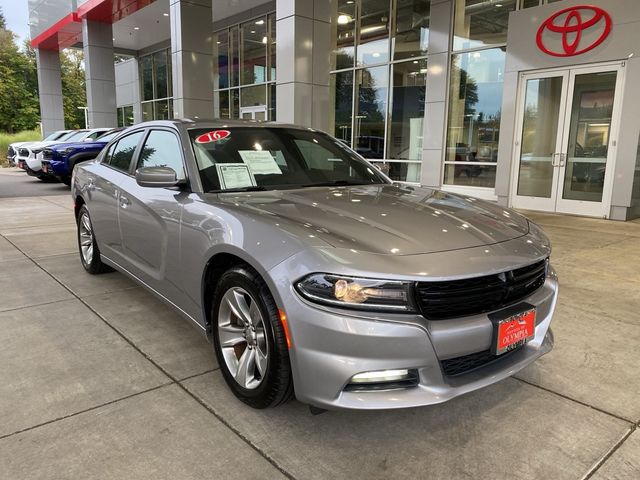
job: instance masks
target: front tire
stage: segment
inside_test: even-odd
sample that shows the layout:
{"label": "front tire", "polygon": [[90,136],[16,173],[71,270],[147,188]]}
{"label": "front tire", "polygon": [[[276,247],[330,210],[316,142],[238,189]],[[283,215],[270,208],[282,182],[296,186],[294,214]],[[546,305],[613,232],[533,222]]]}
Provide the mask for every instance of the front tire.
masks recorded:
{"label": "front tire", "polygon": [[95,237],[88,209],[86,205],[82,205],[78,213],[77,222],[77,231],[78,245],[81,262],[85,270],[91,274],[99,274],[111,271],[113,270],[101,261],[100,252]]}
{"label": "front tire", "polygon": [[216,288],[212,304],[212,330],[214,347],[220,368],[227,385],[240,400],[254,408],[263,408],[274,407],[288,401],[293,395],[293,386],[289,355],[284,329],[280,320],[277,306],[264,281],[254,270],[247,266],[236,266],[223,273]]}

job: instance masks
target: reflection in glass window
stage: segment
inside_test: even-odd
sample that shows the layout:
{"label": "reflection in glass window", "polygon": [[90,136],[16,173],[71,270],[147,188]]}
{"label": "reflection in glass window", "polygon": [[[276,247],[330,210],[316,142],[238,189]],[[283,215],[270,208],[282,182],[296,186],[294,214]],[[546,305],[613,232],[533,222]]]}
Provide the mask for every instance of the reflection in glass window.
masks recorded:
{"label": "reflection in glass window", "polygon": [[331,22],[332,30],[332,69],[340,69],[353,67],[354,63],[354,50],[356,7],[355,2],[350,0],[333,0],[331,5],[332,9],[332,18]]}
{"label": "reflection in glass window", "polygon": [[127,105],[129,106],[117,107],[117,117],[118,127],[124,127],[129,126],[134,124],[133,111],[133,105]]}
{"label": "reflection in glass window", "polygon": [[217,58],[217,68],[215,71],[216,83],[218,88],[222,89],[230,87],[229,80],[229,35],[227,30],[222,31],[217,33],[214,37],[214,51],[213,53],[214,59]]}
{"label": "reflection in glass window", "polygon": [[155,93],[154,98],[164,98],[168,97],[168,83],[167,51],[161,51],[153,54],[153,58],[155,75]]}
{"label": "reflection in glass window", "polygon": [[128,171],[137,146],[144,132],[137,132],[130,135],[128,135],[120,139],[114,149],[112,154],[108,159],[109,165],[121,171]]}
{"label": "reflection in glass window", "polygon": [[140,71],[142,86],[142,100],[151,100],[154,98],[153,87],[153,60],[152,56],[145,56],[140,58]]}
{"label": "reflection in glass window", "polygon": [[230,36],[231,40],[230,45],[230,56],[231,60],[230,79],[230,86],[239,86],[239,71],[240,67],[239,50],[240,40],[239,27],[235,26],[230,29]]}
{"label": "reflection in glass window", "polygon": [[397,0],[396,5],[396,18],[394,35],[393,40],[393,58],[396,60],[414,57],[415,56],[425,56],[427,52],[429,30],[430,0]]}
{"label": "reflection in glass window", "polygon": [[140,57],[141,80],[142,96],[142,120],[146,121],[158,119],[167,119],[173,117],[172,104],[171,106],[172,86],[171,53],[169,49],[164,49],[142,57]]}
{"label": "reflection in glass window", "polygon": [[508,16],[516,7],[517,0],[488,1],[484,0],[455,0],[454,33],[454,50],[459,50],[506,43],[507,37]]}
{"label": "reflection in glass window", "polygon": [[248,85],[265,82],[267,79],[267,26],[265,18],[260,18],[246,23],[241,26],[241,38],[242,42],[241,55],[242,62],[241,75],[241,85]]}
{"label": "reflection in glass window", "polygon": [[332,74],[330,79],[333,105],[332,111],[334,115],[334,126],[333,135],[348,145],[351,146],[352,117],[353,99],[353,70],[346,71]]}
{"label": "reflection in glass window", "polygon": [[396,63],[392,65],[391,119],[390,130],[387,145],[387,159],[400,159],[417,160],[421,159],[422,151],[423,126],[427,68],[427,61],[423,59],[409,62]]}
{"label": "reflection in glass window", "polygon": [[240,25],[234,25],[215,33],[214,55],[219,59],[214,64],[214,114],[218,118],[269,120],[275,120],[276,39],[275,34],[276,27],[274,13],[257,17]]}
{"label": "reflection in glass window", "polygon": [[356,70],[356,89],[357,109],[355,113],[355,131],[354,142],[356,151],[367,158],[375,159],[384,158],[385,119],[387,110],[388,78],[388,66],[384,66]]}
{"label": "reflection in glass window", "polygon": [[269,49],[268,53],[269,57],[269,76],[268,80],[272,81],[276,81],[276,18],[274,14],[270,14],[267,18],[268,18],[268,33],[267,37],[269,38]]}
{"label": "reflection in glass window", "polygon": [[495,166],[485,165],[497,162],[497,155],[505,55],[503,47],[486,50],[453,55],[450,76],[451,80],[446,151],[446,161],[444,183],[448,184],[493,187],[495,183]]}
{"label": "reflection in glass window", "polygon": [[389,0],[361,0],[360,5],[359,28],[359,42],[356,51],[358,65],[363,66],[381,63],[389,61],[389,21],[390,17],[389,4]]}

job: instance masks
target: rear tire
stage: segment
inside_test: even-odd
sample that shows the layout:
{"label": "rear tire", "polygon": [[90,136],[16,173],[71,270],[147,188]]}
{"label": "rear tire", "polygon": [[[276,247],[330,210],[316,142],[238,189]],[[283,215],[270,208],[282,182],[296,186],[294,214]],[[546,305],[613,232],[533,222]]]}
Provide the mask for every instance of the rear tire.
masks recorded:
{"label": "rear tire", "polygon": [[102,262],[99,249],[93,232],[93,228],[87,207],[83,204],[78,212],[77,223],[77,233],[79,253],[82,265],[87,272],[91,274],[99,274],[114,270]]}
{"label": "rear tire", "polygon": [[211,317],[213,342],[217,359],[225,381],[236,397],[253,408],[261,409],[277,406],[293,398],[293,386],[288,347],[283,326],[280,320],[278,308],[264,280],[250,267],[245,264],[231,268],[222,274],[213,296]]}

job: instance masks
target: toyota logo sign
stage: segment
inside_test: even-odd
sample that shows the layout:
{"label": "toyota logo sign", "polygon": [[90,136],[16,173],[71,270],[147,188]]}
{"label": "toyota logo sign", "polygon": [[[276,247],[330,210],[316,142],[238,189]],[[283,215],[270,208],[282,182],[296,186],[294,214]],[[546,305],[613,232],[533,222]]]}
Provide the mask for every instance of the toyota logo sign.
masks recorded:
{"label": "toyota logo sign", "polygon": [[[536,43],[539,49],[549,55],[559,57],[568,57],[582,54],[601,44],[610,33],[612,24],[611,18],[607,12],[601,8],[589,5],[582,5],[565,8],[548,17],[540,26],[536,35]],[[561,51],[551,49],[544,43],[555,36],[561,39]],[[588,32],[600,33],[598,37],[586,44],[582,41],[583,32]]]}

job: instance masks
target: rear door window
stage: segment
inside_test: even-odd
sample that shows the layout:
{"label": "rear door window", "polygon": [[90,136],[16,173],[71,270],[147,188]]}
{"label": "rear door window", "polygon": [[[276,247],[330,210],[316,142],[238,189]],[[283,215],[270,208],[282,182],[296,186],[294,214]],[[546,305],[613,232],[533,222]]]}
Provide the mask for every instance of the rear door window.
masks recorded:
{"label": "rear door window", "polygon": [[144,133],[143,131],[139,131],[126,136],[120,139],[110,150],[105,157],[104,163],[105,163],[118,170],[125,172],[129,172],[131,162],[137,147]]}

